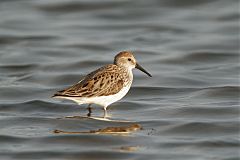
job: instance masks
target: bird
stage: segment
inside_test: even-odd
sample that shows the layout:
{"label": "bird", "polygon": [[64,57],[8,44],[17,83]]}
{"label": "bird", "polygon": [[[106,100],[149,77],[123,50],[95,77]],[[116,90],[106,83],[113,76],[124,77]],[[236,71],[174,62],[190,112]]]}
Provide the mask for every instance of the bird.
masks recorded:
{"label": "bird", "polygon": [[83,77],[80,81],[73,85],[65,89],[56,92],[52,97],[55,98],[60,98],[74,101],[79,105],[84,104],[88,104],[88,109],[89,111],[88,116],[90,116],[92,111],[91,110],[91,105],[96,104],[102,106],[104,110],[104,116],[106,115],[107,107],[113,103],[123,98],[127,94],[131,87],[133,80],[133,75],[132,71],[135,67],[149,76],[149,78],[153,76],[148,72],[140,65],[138,64],[136,59],[131,51],[120,51],[114,58],[113,64],[108,64],[90,73]]}

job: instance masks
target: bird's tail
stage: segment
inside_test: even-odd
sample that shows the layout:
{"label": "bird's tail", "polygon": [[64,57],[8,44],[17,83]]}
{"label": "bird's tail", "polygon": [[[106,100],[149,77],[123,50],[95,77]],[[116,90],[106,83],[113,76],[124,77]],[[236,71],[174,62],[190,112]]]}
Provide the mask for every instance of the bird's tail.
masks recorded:
{"label": "bird's tail", "polygon": [[57,92],[52,96],[50,97],[53,98],[58,98],[64,96],[63,93],[63,91],[59,91]]}

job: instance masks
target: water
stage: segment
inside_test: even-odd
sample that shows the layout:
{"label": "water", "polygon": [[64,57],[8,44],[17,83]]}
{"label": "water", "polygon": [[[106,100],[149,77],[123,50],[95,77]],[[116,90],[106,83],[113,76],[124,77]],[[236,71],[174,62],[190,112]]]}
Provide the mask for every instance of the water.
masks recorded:
{"label": "water", "polygon": [[[136,1],[124,0],[85,1],[69,0],[50,1],[44,0],[33,1],[3,0],[0,4],[0,128],[0,159],[8,160],[25,159],[111,159],[149,159],[153,160],[166,159],[199,160],[205,159],[232,160],[239,159],[240,140],[239,135],[239,67],[239,0],[204,0],[200,1],[182,0],[140,0]],[[86,105],[79,106],[70,101],[55,100],[50,98],[56,91],[64,88],[76,82],[85,74],[103,65],[113,61],[113,56],[121,50],[132,50],[141,65],[153,75],[152,79],[139,71],[134,71],[135,79],[129,94],[120,101],[109,106],[108,112],[114,121],[104,121],[95,119],[79,118],[63,118],[67,116],[83,116],[87,114]],[[92,117],[102,116],[103,112],[100,107],[94,106]],[[117,133],[121,128],[132,133]],[[131,125],[140,127],[131,130]],[[102,131],[111,129],[111,133]]]}

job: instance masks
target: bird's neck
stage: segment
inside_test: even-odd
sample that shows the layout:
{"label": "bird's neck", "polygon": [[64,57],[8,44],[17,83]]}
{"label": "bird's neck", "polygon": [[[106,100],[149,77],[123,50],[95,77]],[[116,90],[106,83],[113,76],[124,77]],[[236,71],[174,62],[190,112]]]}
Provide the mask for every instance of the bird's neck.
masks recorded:
{"label": "bird's neck", "polygon": [[131,85],[133,80],[133,75],[132,68],[122,67],[121,68],[123,71],[124,69],[124,74],[123,74],[125,81],[125,85]]}

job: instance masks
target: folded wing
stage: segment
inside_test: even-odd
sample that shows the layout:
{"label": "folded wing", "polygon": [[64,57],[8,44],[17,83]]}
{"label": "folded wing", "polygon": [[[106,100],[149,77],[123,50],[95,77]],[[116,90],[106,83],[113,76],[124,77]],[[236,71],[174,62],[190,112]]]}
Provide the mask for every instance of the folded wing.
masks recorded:
{"label": "folded wing", "polygon": [[119,74],[116,70],[118,66],[114,65],[107,65],[89,74],[76,84],[68,88],[58,92],[52,97],[56,97],[58,96],[63,97],[91,97],[102,96],[106,96],[118,93],[123,87],[124,85],[123,77]]}

